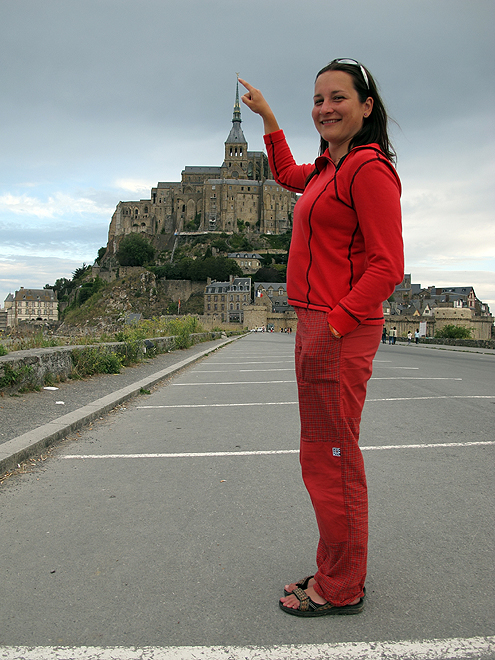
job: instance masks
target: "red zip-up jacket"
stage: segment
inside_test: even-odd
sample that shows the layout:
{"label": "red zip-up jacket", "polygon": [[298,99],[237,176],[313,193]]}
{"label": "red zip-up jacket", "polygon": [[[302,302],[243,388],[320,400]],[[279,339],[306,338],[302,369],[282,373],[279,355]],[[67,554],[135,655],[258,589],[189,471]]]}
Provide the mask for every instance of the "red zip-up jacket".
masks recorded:
{"label": "red zip-up jacket", "polygon": [[[360,325],[382,325],[384,321],[382,305],[402,280],[404,265],[400,201],[401,185],[396,171],[377,144],[355,147],[335,166],[327,151],[315,160],[315,164],[296,165],[282,130],[264,136],[271,169],[278,184],[292,191],[303,193],[295,206],[287,275],[288,301],[290,305],[328,312],[328,322],[343,336]],[[316,167],[317,173],[306,186],[306,180]]]}

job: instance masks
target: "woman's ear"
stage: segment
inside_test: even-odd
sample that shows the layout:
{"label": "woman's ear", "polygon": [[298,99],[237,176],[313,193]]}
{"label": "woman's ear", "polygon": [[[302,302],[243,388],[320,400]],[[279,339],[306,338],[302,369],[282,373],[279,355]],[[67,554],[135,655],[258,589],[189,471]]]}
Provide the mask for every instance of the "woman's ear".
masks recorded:
{"label": "woman's ear", "polygon": [[372,97],[368,97],[365,102],[364,105],[364,112],[363,117],[366,118],[371,114],[373,108],[373,104],[374,102]]}

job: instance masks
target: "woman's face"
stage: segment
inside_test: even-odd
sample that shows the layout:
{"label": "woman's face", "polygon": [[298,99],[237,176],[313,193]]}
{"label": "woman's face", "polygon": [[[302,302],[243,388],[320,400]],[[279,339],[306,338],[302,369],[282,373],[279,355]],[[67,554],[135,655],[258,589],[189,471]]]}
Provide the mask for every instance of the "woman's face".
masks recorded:
{"label": "woman's face", "polygon": [[312,117],[316,127],[322,138],[329,143],[329,149],[333,159],[336,155],[341,156],[347,153],[350,141],[360,131],[365,117],[371,113],[373,106],[373,100],[370,96],[362,104],[353,85],[352,75],[342,71],[333,70],[325,72],[318,77],[315,83],[314,105],[312,112]]}

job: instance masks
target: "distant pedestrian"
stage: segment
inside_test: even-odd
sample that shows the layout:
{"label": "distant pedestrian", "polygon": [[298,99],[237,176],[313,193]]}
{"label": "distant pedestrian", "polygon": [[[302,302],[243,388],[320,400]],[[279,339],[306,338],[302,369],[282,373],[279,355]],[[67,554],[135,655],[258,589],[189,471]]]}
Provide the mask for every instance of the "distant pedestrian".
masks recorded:
{"label": "distant pedestrian", "polygon": [[411,331],[410,330],[407,334],[408,345],[412,344],[411,343],[412,338],[413,336]]}
{"label": "distant pedestrian", "polygon": [[419,329],[417,329],[414,334],[415,338],[415,343],[418,344],[419,342],[420,334]]}
{"label": "distant pedestrian", "polygon": [[387,330],[385,326],[383,327],[382,336],[382,343],[385,344],[386,344],[387,336]]}

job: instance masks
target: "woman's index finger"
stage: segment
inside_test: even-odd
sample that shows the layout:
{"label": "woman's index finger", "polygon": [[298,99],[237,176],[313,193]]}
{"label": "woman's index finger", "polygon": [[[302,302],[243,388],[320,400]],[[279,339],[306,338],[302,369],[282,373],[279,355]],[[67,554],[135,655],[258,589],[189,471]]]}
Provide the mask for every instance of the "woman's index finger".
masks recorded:
{"label": "woman's index finger", "polygon": [[248,82],[241,78],[238,78],[238,80],[248,91],[252,91],[254,88]]}

